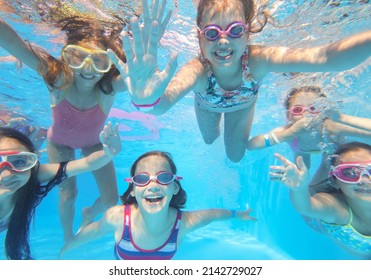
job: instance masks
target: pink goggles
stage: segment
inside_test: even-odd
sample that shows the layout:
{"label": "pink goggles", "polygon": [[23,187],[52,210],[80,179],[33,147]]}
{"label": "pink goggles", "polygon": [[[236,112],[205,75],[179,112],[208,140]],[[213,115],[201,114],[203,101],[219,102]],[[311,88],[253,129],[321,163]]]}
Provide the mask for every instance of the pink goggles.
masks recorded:
{"label": "pink goggles", "polygon": [[227,35],[232,38],[238,38],[242,36],[247,30],[248,25],[242,22],[232,22],[227,28],[224,32],[221,26],[213,24],[212,25],[208,25],[203,29],[198,29],[201,35],[203,35],[206,39],[210,41],[214,41],[216,40],[223,34]]}
{"label": "pink goggles", "polygon": [[17,172],[23,172],[28,170],[32,168],[36,165],[38,161],[38,155],[30,152],[23,152],[25,151],[19,152],[12,151],[6,152],[1,152],[0,150],[0,160],[1,158],[0,166],[0,170],[5,167],[9,167],[12,171]]}
{"label": "pink goggles", "polygon": [[179,180],[184,179],[181,177],[166,171],[161,171],[154,175],[148,175],[150,174],[144,172],[142,173],[137,174],[132,177],[123,179],[127,182],[132,183],[133,183],[138,186],[143,187],[147,185],[153,180],[162,185],[167,185],[174,181],[175,180]]}
{"label": "pink goggles", "polygon": [[288,111],[293,115],[300,115],[307,111],[311,114],[317,114],[320,112],[314,107],[316,106],[311,105],[307,106],[298,105],[291,107]]}
{"label": "pink goggles", "polygon": [[346,163],[338,165],[334,167],[331,167],[329,174],[334,176],[341,181],[347,183],[359,183],[364,175],[368,176],[369,180],[371,180],[371,162],[362,163],[358,163],[348,162],[350,163]]}

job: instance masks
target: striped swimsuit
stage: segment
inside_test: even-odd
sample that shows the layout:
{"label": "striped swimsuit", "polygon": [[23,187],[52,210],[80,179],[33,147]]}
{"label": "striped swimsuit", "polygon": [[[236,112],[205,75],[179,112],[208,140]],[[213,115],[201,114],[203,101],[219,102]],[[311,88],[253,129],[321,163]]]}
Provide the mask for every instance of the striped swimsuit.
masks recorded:
{"label": "striped swimsuit", "polygon": [[115,245],[114,252],[115,258],[119,260],[168,260],[172,258],[175,254],[177,250],[177,241],[178,233],[181,222],[181,211],[178,210],[177,216],[174,224],[173,228],[169,237],[165,243],[159,247],[151,250],[146,250],[139,247],[135,244],[132,238],[131,229],[131,205],[125,205],[124,222],[124,227],[122,236],[120,241]]}

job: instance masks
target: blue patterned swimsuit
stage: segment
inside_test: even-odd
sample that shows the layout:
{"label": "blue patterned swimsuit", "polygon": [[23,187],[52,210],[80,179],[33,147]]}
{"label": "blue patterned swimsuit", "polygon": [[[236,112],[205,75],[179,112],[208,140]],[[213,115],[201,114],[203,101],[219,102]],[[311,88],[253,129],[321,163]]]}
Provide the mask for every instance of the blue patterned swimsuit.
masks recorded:
{"label": "blue patterned swimsuit", "polygon": [[207,68],[208,74],[207,88],[205,92],[195,92],[195,96],[197,104],[204,109],[217,112],[231,112],[247,108],[254,104],[257,98],[259,89],[261,82],[254,79],[251,74],[248,65],[248,53],[247,50],[241,58],[242,68],[242,81],[240,86],[233,90],[223,90],[218,84],[215,76],[208,61],[203,58],[203,61]]}

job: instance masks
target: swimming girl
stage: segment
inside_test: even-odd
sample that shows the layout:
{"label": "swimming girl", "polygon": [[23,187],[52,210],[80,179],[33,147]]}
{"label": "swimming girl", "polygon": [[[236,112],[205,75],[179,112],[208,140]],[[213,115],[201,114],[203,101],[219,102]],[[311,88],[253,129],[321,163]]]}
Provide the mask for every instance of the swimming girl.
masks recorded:
{"label": "swimming girl", "polygon": [[[252,125],[255,106],[260,86],[264,76],[270,72],[296,72],[341,71],[354,67],[369,57],[371,48],[371,32],[360,33],[329,45],[309,48],[291,48],[280,46],[249,45],[248,40],[250,33],[262,30],[253,25],[253,20],[255,16],[254,0],[199,0],[197,15],[197,26],[200,50],[200,55],[186,63],[175,75],[167,86],[168,79],[164,79],[162,84],[157,77],[151,77],[158,70],[154,60],[140,64],[140,69],[144,73],[144,67],[148,67],[147,86],[143,83],[136,96],[142,95],[142,100],[135,101],[150,110],[151,114],[163,114],[173,106],[183,97],[191,91],[195,92],[195,111],[199,127],[204,140],[207,144],[211,144],[219,137],[221,118],[224,114],[224,140],[226,152],[229,159],[238,163],[244,156]],[[147,77],[141,76],[142,81]]]}
{"label": "swimming girl", "polygon": [[137,260],[164,260],[171,259],[175,254],[180,243],[188,233],[205,226],[212,222],[236,218],[242,220],[256,220],[250,216],[250,210],[241,211],[218,209],[212,209],[192,211],[182,211],[187,199],[186,194],[180,183],[182,177],[177,174],[177,169],[170,154],[162,151],[151,151],[140,156],[133,164],[131,168],[131,177],[125,179],[129,184],[128,188],[121,198],[123,205],[113,207],[107,210],[103,217],[98,221],[90,224],[83,228],[70,242],[66,243],[61,252],[62,254],[87,242],[100,238],[109,233],[114,234],[115,244],[114,253],[116,259]]}
{"label": "swimming girl", "polygon": [[331,160],[330,172],[327,174],[333,188],[331,192],[321,192],[311,195],[308,187],[310,180],[308,170],[301,156],[298,157],[295,164],[279,154],[274,154],[283,164],[283,166],[271,166],[271,170],[270,175],[272,180],[278,180],[290,188],[290,195],[293,205],[298,212],[303,215],[317,220],[323,232],[340,245],[354,254],[367,259],[371,259],[371,146],[367,144],[358,142],[351,142],[343,145],[338,148]]}
{"label": "swimming girl", "polygon": [[305,86],[298,88],[293,88],[287,96],[285,101],[287,125],[273,129],[271,132],[253,137],[247,144],[247,148],[251,150],[268,147],[280,143],[287,142],[294,153],[294,159],[301,155],[308,169],[311,165],[311,155],[320,153],[322,156],[322,162],[313,178],[311,187],[316,188],[323,188],[327,184],[328,170],[326,162],[328,155],[333,153],[336,148],[347,141],[345,137],[355,137],[371,140],[371,119],[352,116],[341,114],[332,108],[321,88],[317,86]]}
{"label": "swimming girl", "polygon": [[[63,25],[62,30],[66,32],[67,42],[62,50],[60,59],[52,56],[40,47],[23,40],[18,35],[7,23],[0,19],[0,46],[7,50],[18,59],[39,73],[43,78],[49,90],[52,110],[53,123],[48,132],[47,150],[50,162],[61,162],[75,159],[75,149],[81,149],[84,157],[103,148],[99,140],[99,133],[103,128],[117,92],[126,91],[127,86],[116,67],[112,66],[111,61],[106,51],[110,48],[121,60],[126,62],[125,54],[121,50],[122,43],[120,37],[122,26],[106,22],[102,23],[95,19],[77,18],[67,18],[59,23]],[[93,172],[100,194],[92,206],[83,209],[83,225],[93,221],[96,216],[117,203],[118,194],[115,169],[112,161],[101,168]],[[62,225],[66,241],[73,237],[74,206],[77,195],[76,178],[72,178],[59,184],[60,196],[59,206]],[[156,27],[156,31],[164,30],[169,16],[162,22],[162,17],[164,13],[164,5],[159,6],[159,1],[153,1],[153,15],[149,14],[148,5],[144,0],[143,13],[146,17],[144,22],[150,22],[149,18],[160,22]]]}
{"label": "swimming girl", "polygon": [[32,257],[29,243],[30,225],[32,221],[37,207],[52,188],[67,179],[82,173],[98,169],[110,162],[115,155],[121,151],[121,141],[118,132],[118,126],[112,128],[109,122],[100,135],[100,140],[104,149],[92,153],[88,156],[77,160],[65,161],[60,163],[40,164],[35,147],[29,138],[17,130],[0,126],[0,232],[6,231],[5,246],[5,251],[7,259],[31,259]]}

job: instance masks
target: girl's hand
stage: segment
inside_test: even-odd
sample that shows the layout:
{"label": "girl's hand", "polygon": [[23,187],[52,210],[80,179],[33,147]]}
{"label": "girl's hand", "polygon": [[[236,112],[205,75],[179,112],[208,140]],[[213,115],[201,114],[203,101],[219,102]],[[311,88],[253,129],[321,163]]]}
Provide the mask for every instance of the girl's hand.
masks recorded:
{"label": "girl's hand", "polygon": [[270,179],[274,181],[280,181],[288,187],[293,190],[297,190],[302,189],[307,187],[309,182],[309,173],[307,168],[301,156],[297,157],[296,161],[296,165],[281,155],[277,153],[273,154],[277,159],[283,163],[283,166],[270,166],[271,173],[269,171]]}
{"label": "girl's hand", "polygon": [[158,32],[157,43],[159,43],[161,39],[165,32],[168,23],[171,17],[172,12],[170,9],[167,13],[165,18],[163,18],[167,2],[166,0],[162,1],[159,8],[159,0],[154,0],[152,4],[152,15],[150,12],[148,5],[147,0],[142,0],[143,14],[143,23],[140,27],[142,31],[144,46],[146,47],[152,31],[152,24],[155,20],[158,24]]}
{"label": "girl's hand", "polygon": [[258,220],[254,217],[250,216],[250,214],[253,210],[250,208],[246,209],[248,210],[240,211],[241,210],[236,211],[236,218],[242,220],[250,220],[254,221]]}
{"label": "girl's hand", "polygon": [[118,126],[117,122],[113,129],[110,121],[108,124],[104,126],[103,130],[100,134],[100,140],[103,145],[103,149],[105,153],[109,156],[113,158],[116,155],[121,151],[122,145],[118,130]]}
{"label": "girl's hand", "polygon": [[173,52],[170,61],[164,70],[160,71],[157,64],[157,40],[159,32],[158,24],[155,20],[152,24],[152,28],[147,48],[144,47],[142,32],[139,27],[138,21],[132,18],[133,44],[131,44],[127,33],[123,32],[123,45],[127,60],[127,63],[122,62],[111,50],[107,50],[112,61],[120,71],[122,77],[125,81],[126,85],[131,96],[132,101],[137,104],[151,104],[156,102],[164,92],[177,67],[177,54]]}

